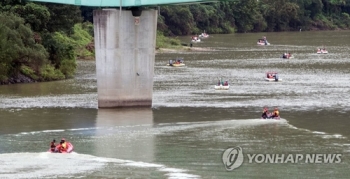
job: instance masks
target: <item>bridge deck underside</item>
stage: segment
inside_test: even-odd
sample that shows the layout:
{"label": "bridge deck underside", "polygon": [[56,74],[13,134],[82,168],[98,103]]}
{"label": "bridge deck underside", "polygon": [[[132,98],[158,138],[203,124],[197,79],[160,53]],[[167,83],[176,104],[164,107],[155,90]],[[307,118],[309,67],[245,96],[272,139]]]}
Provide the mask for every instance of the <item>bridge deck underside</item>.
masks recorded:
{"label": "bridge deck underside", "polygon": [[50,3],[65,4],[81,6],[105,7],[133,7],[152,6],[166,5],[177,4],[182,4],[201,3],[212,2],[225,1],[223,0],[30,0],[28,1],[37,2],[45,2]]}

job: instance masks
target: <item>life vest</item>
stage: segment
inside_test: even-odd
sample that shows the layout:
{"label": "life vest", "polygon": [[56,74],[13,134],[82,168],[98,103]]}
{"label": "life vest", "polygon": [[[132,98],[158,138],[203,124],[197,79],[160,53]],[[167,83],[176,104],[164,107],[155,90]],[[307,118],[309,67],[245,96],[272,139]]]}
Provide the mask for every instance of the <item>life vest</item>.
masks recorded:
{"label": "life vest", "polygon": [[277,116],[279,116],[279,111],[274,111],[274,115]]}
{"label": "life vest", "polygon": [[66,142],[65,142],[61,144],[59,150],[61,151],[59,152],[66,151],[67,150],[67,146],[68,147]]}

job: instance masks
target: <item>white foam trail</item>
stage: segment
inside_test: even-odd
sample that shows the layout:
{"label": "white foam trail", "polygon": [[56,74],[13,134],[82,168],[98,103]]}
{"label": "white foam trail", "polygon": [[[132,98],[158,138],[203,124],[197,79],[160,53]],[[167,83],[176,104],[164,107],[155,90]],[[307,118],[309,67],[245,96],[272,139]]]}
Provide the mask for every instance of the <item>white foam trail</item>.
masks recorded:
{"label": "white foam trail", "polygon": [[314,131],[311,133],[320,134],[327,134],[324,132]]}
{"label": "white foam trail", "polygon": [[61,133],[67,131],[73,131],[96,130],[117,130],[119,133],[125,130],[130,131],[138,131],[136,132],[128,133],[128,135],[152,135],[166,133],[192,129],[195,128],[203,127],[218,126],[222,125],[234,127],[234,128],[244,126],[253,126],[266,124],[271,123],[275,123],[284,124],[288,123],[286,119],[281,118],[280,120],[270,119],[234,119],[230,120],[212,121],[190,122],[163,123],[160,123],[154,126],[150,124],[132,125],[114,126],[102,127],[80,128],[67,129],[51,130],[36,131],[26,132],[22,132],[18,134],[12,134],[10,135],[19,136],[36,134],[45,133]]}
{"label": "white foam trail", "polygon": [[83,154],[79,154],[74,152],[70,154],[60,154],[45,152],[41,153],[18,153],[0,154],[0,178],[9,179],[15,178],[19,179],[24,178],[56,178],[61,176],[70,177],[77,177],[74,175],[80,175],[89,176],[90,173],[100,170],[109,163],[113,163],[118,165],[135,167],[146,168],[153,168],[160,172],[165,172],[165,175],[171,178],[202,178],[197,175],[188,174],[186,170],[174,168],[170,168],[164,165],[158,164],[125,160],[110,158],[106,158]]}
{"label": "white foam trail", "polygon": [[288,127],[299,130],[309,132],[314,134],[318,134],[317,135],[322,137],[323,138],[327,139],[332,138],[340,138],[345,139],[346,137],[340,134],[329,134],[325,132],[317,131],[313,131],[306,129],[298,128],[288,123]]}

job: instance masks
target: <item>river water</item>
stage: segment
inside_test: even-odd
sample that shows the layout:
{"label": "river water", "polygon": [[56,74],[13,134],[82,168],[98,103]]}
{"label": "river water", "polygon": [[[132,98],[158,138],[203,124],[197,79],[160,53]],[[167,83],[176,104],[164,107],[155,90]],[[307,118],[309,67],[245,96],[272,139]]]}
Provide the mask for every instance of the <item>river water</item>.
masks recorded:
{"label": "river water", "polygon": [[[255,33],[222,35],[215,34],[193,46],[207,49],[202,51],[169,52],[156,54],[153,101],[153,109],[97,109],[97,88],[94,62],[79,61],[77,73],[74,79],[53,82],[0,86],[0,178],[244,178],[348,178],[350,165],[350,119],[350,74],[349,46],[350,31],[324,31],[314,32]],[[322,159],[310,163],[304,160],[272,163],[263,161],[263,156],[249,161],[249,156],[256,154],[301,155],[330,154],[340,156],[340,160],[326,162]],[[222,155],[227,148],[240,146],[243,150],[244,160],[241,166],[230,172],[225,169]],[[59,140],[63,137],[74,144],[75,149],[72,154],[53,154],[46,152],[52,139]],[[261,120],[260,115],[264,105],[271,109],[278,106],[282,120]],[[177,57],[184,57],[186,66],[179,68],[166,67],[168,60]],[[264,82],[264,76],[267,71],[277,71],[283,82]],[[226,91],[215,91],[214,86],[220,77],[230,83],[230,89]],[[256,46],[256,40],[266,35],[271,46]],[[315,54],[318,47],[326,47],[329,54]],[[286,52],[292,53],[295,59],[282,59],[281,55]],[[178,37],[184,42],[189,42],[190,37]]]}

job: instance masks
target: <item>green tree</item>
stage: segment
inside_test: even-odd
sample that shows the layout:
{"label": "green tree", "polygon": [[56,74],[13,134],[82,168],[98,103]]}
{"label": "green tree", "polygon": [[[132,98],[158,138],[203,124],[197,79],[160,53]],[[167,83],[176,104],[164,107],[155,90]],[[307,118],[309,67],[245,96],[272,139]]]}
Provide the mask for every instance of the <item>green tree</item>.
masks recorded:
{"label": "green tree", "polygon": [[47,7],[38,4],[32,3],[28,3],[24,5],[15,5],[11,10],[12,12],[17,14],[24,19],[26,23],[30,24],[33,31],[38,32],[42,32],[46,30],[47,29],[47,25],[50,19],[50,13]]}
{"label": "green tree", "polygon": [[54,32],[56,33],[46,33],[43,37],[43,43],[50,55],[49,54],[49,59],[56,69],[60,69],[67,79],[73,76],[75,72],[76,66],[76,59],[75,46],[74,48],[75,41],[69,37],[64,33],[58,32]]}
{"label": "green tree", "polygon": [[235,20],[235,24],[237,27],[238,32],[248,32],[252,30],[254,26],[253,26],[258,16],[258,1],[254,0],[245,0],[243,1],[239,1],[234,3],[232,7]]}
{"label": "green tree", "polygon": [[45,3],[44,5],[49,9],[50,15],[50,20],[47,24],[47,27],[49,32],[63,32],[69,35],[74,33],[73,28],[76,23],[81,23],[82,19],[81,12],[78,6],[68,5],[55,4]]}
{"label": "green tree", "polygon": [[15,15],[16,14],[5,12],[7,13],[0,13],[0,22],[2,22],[0,26],[0,61],[1,75],[3,80],[5,76],[15,75],[19,72],[22,65],[26,65],[32,67],[39,74],[40,67],[47,62],[47,53],[44,47],[40,44],[36,43],[34,39],[34,35],[29,26],[26,26],[23,19]]}

